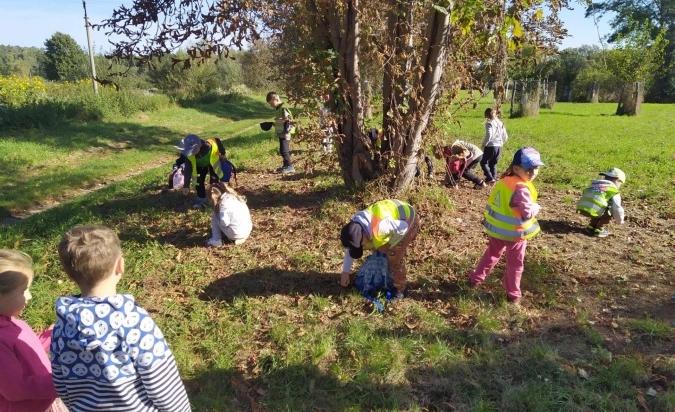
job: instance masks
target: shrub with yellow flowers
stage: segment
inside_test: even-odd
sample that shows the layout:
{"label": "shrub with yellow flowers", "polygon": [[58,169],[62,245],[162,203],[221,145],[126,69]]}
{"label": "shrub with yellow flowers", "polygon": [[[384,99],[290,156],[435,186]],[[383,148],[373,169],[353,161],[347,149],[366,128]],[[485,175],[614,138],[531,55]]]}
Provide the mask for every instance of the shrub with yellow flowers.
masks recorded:
{"label": "shrub with yellow flowers", "polygon": [[44,81],[39,77],[19,77],[14,74],[9,76],[0,76],[0,107],[12,108],[16,108],[37,103],[46,97],[47,88]]}

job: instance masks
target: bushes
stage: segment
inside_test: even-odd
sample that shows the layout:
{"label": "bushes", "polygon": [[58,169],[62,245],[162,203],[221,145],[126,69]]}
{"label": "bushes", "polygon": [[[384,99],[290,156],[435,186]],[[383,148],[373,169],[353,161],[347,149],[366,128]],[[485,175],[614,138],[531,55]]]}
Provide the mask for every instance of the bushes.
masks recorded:
{"label": "bushes", "polygon": [[168,106],[172,103],[166,95],[152,94],[138,90],[116,90],[110,87],[99,87],[99,95],[94,94],[90,80],[82,80],[74,82],[47,83],[36,77],[30,79],[11,76],[0,78],[0,125],[25,128],[50,126],[67,121],[84,121],[101,120],[108,117],[127,116],[140,111],[154,111]]}

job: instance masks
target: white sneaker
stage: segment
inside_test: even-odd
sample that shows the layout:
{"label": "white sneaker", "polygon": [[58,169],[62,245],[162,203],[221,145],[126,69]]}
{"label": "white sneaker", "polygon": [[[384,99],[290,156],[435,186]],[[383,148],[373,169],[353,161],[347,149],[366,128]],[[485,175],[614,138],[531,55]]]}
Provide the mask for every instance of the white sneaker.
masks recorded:
{"label": "white sneaker", "polygon": [[220,247],[223,245],[222,240],[217,240],[212,238],[207,241],[206,245],[212,247]]}
{"label": "white sneaker", "polygon": [[234,240],[234,244],[236,245],[240,245],[244,243],[247,239],[248,238],[242,238],[244,239],[240,239]]}

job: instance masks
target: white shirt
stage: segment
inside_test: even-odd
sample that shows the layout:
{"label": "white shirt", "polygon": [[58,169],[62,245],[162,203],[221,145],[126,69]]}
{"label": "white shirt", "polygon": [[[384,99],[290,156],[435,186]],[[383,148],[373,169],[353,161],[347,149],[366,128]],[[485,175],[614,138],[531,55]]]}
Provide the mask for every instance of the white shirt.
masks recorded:
{"label": "white shirt", "polygon": [[240,201],[232,195],[226,193],[221,196],[219,212],[216,217],[218,226],[223,233],[231,240],[246,239],[250,234],[252,230],[252,222],[249,209],[246,204]]}
{"label": "white shirt", "polygon": [[[394,219],[390,217],[386,217],[379,221],[377,229],[377,233],[384,237],[389,237],[388,244],[393,247],[400,243],[407,232],[409,227],[407,222],[403,220]],[[343,272],[350,272],[353,264],[354,259],[349,255],[349,249],[346,249],[343,261]]]}

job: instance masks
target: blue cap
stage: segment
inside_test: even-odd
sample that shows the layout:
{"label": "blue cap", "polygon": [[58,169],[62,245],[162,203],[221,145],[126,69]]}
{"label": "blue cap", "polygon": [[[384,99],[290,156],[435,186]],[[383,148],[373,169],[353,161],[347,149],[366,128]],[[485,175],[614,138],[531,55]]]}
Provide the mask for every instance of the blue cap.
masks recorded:
{"label": "blue cap", "polygon": [[187,156],[191,156],[197,154],[201,148],[202,144],[201,139],[196,135],[190,134],[183,138],[178,145],[174,146],[177,149],[181,151],[183,155]]}
{"label": "blue cap", "polygon": [[516,152],[514,156],[512,164],[528,169],[540,166],[546,166],[541,160],[540,154],[537,150],[532,147],[523,147]]}

